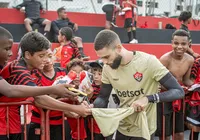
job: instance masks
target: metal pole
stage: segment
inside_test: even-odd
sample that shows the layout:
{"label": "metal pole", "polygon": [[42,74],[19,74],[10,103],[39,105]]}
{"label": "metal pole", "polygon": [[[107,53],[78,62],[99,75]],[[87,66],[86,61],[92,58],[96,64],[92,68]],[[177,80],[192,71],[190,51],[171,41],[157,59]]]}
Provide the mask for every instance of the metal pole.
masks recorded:
{"label": "metal pole", "polygon": [[142,16],[146,16],[146,0],[143,0],[143,5],[142,6],[143,12]]}
{"label": "metal pole", "polygon": [[46,10],[48,10],[48,0],[46,0]]}
{"label": "metal pole", "polygon": [[93,2],[93,0],[91,0],[92,8],[93,6],[94,13],[97,13],[95,6]]}

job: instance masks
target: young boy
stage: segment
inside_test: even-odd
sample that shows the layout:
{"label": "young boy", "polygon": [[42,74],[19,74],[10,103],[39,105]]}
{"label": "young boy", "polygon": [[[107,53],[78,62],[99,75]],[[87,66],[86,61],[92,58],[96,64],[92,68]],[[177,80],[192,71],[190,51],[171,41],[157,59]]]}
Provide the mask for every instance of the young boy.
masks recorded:
{"label": "young boy", "polygon": [[[34,69],[43,69],[44,66],[47,58],[46,57],[47,50],[49,49],[50,45],[49,41],[45,38],[42,34],[34,32],[30,32],[26,34],[25,34],[23,38],[21,39],[20,44],[22,50],[22,54],[23,58],[22,59],[13,61],[3,68],[1,75],[8,83],[15,85],[20,85],[37,86],[36,82],[40,82],[39,81],[35,81],[31,75],[31,71]],[[85,110],[86,111],[90,112],[83,104],[78,106],[75,106],[63,103],[56,100],[48,96],[45,95],[41,96],[36,96],[35,99],[35,105],[39,106],[40,107],[44,107],[47,109],[65,111],[73,111],[79,114],[79,113],[83,115]],[[21,137],[21,129],[19,111],[19,106],[10,106],[9,115],[10,131],[10,140],[14,139],[14,140],[22,138]],[[2,139],[7,139],[6,133],[6,119],[4,114],[6,113],[6,108],[1,106],[0,111],[1,117],[3,121],[1,123],[1,129],[0,134]],[[5,102],[10,101],[11,99],[4,96],[0,97],[0,101]],[[22,101],[26,99],[27,98],[19,98],[15,99],[12,99],[12,101]]]}
{"label": "young boy", "polygon": [[[92,85],[94,92],[93,90],[93,95],[90,100],[90,104],[91,102],[92,104],[97,97],[100,91],[100,87],[102,83],[101,81],[102,77],[102,73],[103,63],[101,60],[96,60],[98,61],[92,62],[90,64],[91,68],[92,66],[93,79],[94,77],[93,81],[94,80]],[[94,138],[96,140],[104,140],[105,138],[101,133],[101,132],[95,120],[93,120],[93,124]],[[90,118],[88,121],[90,122],[88,126],[89,126],[89,127],[91,131],[91,123]]]}
{"label": "young boy", "polygon": [[[48,59],[45,65],[44,66],[43,71],[42,69],[40,73],[38,70],[35,70],[33,74],[36,78],[40,79],[42,87],[43,86],[51,86],[57,78],[61,77],[66,75],[66,70],[58,67],[54,67],[54,65],[53,60],[54,62],[53,54],[51,50],[52,49],[48,49],[47,55]],[[62,112],[58,111],[51,111],[49,115],[50,117],[50,139],[62,140]],[[33,106],[31,121],[29,132],[29,140],[40,140],[40,135],[36,135],[35,132],[35,130],[40,128],[40,121],[41,123],[40,116],[40,112],[37,108]],[[64,112],[68,114],[71,112]]]}
{"label": "young boy", "polygon": [[[178,30],[173,33],[172,38],[172,46],[173,50],[163,55],[160,59],[161,63],[168,69],[181,85],[187,86],[191,86],[193,83],[190,79],[190,72],[194,61],[193,57],[186,53],[187,50],[189,46],[189,35],[186,31],[182,30]],[[176,104],[178,108],[176,108],[175,104],[171,102],[168,102],[164,103],[164,114],[162,114],[162,104],[158,104],[158,117],[157,121],[158,127],[157,132],[161,140],[162,132],[162,115],[166,116],[165,117],[165,128],[166,140],[170,140],[170,135],[172,135],[172,130],[173,124],[172,126],[173,120],[173,111],[175,111],[175,134],[174,139],[184,140],[184,133],[183,135],[184,129],[184,121],[183,104],[182,100],[178,100],[176,101],[180,104]]]}
{"label": "young boy", "polygon": [[[85,122],[84,118],[80,117],[82,118],[79,118],[79,120],[72,118],[68,118],[68,120],[71,130],[71,135],[73,140],[77,140],[78,138],[78,133],[79,133],[79,135],[80,140],[83,140],[87,138],[87,136]],[[85,70],[85,66],[83,62],[84,61],[82,61],[78,59],[73,59],[72,61],[68,63],[67,67],[67,71],[73,71],[77,73],[77,78],[72,81],[72,84],[76,86],[74,87],[78,89],[81,82],[80,79],[81,78],[80,75],[83,70]],[[87,88],[85,88],[85,92],[88,94],[88,98],[90,96],[93,91],[92,87],[91,86]],[[79,104],[79,102],[77,101],[73,102],[76,104]],[[77,129],[78,131],[78,126],[79,128],[80,131],[78,132]],[[77,121],[79,121],[79,126],[78,123]]]}
{"label": "young boy", "polygon": [[[58,19],[53,21],[52,22],[52,29],[54,37],[54,41],[57,42],[58,42],[58,40],[59,30],[64,27],[68,27],[72,29],[75,33],[78,29],[78,24],[72,22],[67,15],[67,13],[65,7],[61,7],[57,9]],[[81,56],[84,61],[86,61],[90,59],[90,57],[89,57],[84,54],[83,46],[83,42],[81,37],[75,36],[74,35],[74,40],[76,41],[78,49],[79,49]]]}
{"label": "young boy", "polygon": [[[128,29],[127,30],[128,37],[129,41],[129,43],[138,43],[137,39],[136,38],[136,31],[137,23],[135,19],[134,24],[134,26],[132,22],[133,19],[132,19],[134,15],[134,8],[138,8],[137,7],[135,0],[134,3],[130,0],[124,0],[122,3],[122,7],[123,7],[122,11],[125,12],[125,19],[124,28]],[[133,34],[133,39],[132,37]]]}
{"label": "young boy", "polygon": [[73,33],[71,28],[68,27],[64,27],[59,30],[58,40],[61,46],[60,47],[55,49],[54,52],[54,54],[56,61],[54,61],[60,63],[60,65],[62,68],[66,68],[66,66],[71,60],[75,58],[79,58],[80,60],[81,56],[77,47],[73,39]]}
{"label": "young boy", "polygon": [[[42,95],[51,93],[52,94],[58,94],[59,96],[66,95],[70,93],[72,93],[67,90],[67,87],[69,87],[69,85],[65,84],[49,87],[45,87],[41,88],[25,86],[21,85],[20,86],[12,85],[11,85],[4,80],[0,76],[0,96],[15,97],[26,97]],[[0,26],[0,72],[3,67],[9,60],[12,55],[12,52],[13,38],[10,32],[4,28]]]}

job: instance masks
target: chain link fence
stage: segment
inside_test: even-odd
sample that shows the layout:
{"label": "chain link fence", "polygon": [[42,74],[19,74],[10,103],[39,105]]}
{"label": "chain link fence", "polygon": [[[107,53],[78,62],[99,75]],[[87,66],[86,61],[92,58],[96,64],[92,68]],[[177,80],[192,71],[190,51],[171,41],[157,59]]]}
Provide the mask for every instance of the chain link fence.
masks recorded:
{"label": "chain link fence", "polygon": [[[177,17],[182,11],[187,10],[192,12],[193,14],[193,18],[198,19],[199,19],[200,15],[200,0],[137,0],[138,10],[138,15],[148,16],[146,15],[152,16]],[[74,12],[95,13],[103,13],[102,9],[101,9],[103,2],[107,1],[109,0],[37,0],[41,2],[46,9],[51,11],[55,11],[60,7],[65,6],[66,10],[70,12]],[[0,7],[7,7],[11,8],[23,2],[25,0],[0,0]],[[117,3],[121,0],[116,0],[116,4]]]}
{"label": "chain link fence", "polygon": [[[138,0],[137,2],[140,7],[139,8],[139,14],[154,16],[162,16],[171,17],[175,17],[179,16],[182,11],[188,11],[192,12],[193,18],[198,19],[199,19],[200,15],[200,0]],[[145,3],[145,7],[144,5],[143,8],[141,8],[144,3]]]}

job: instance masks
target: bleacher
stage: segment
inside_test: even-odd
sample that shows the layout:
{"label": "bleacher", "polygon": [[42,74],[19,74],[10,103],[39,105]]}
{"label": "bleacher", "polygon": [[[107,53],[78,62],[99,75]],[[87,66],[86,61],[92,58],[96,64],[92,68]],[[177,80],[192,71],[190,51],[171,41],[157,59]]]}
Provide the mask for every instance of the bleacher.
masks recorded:
{"label": "bleacher", "polygon": [[[174,30],[168,30],[164,29],[165,25],[168,23],[175,25],[177,29],[181,26],[177,19],[169,18],[144,17],[138,17],[138,27],[143,25],[147,20],[148,28],[143,29],[139,27],[137,30],[137,38],[140,44],[124,44],[125,47],[130,50],[138,50],[153,54],[159,57],[165,53],[171,50],[171,36]],[[83,39],[84,45],[84,51],[86,55],[90,56],[92,60],[97,59],[96,55],[93,48],[93,42],[95,37],[98,32],[104,29],[105,19],[105,15],[101,14],[76,13],[75,13],[69,12],[68,16],[71,20],[79,25],[79,30],[74,34],[79,36]],[[8,9],[0,8],[0,13],[7,13],[5,14],[0,14],[0,26],[2,26],[9,30],[12,34],[14,38],[13,55],[12,59],[15,59],[17,54],[17,47],[19,42],[21,38],[26,32],[23,22],[24,20],[24,14],[19,12],[15,9]],[[195,21],[190,24],[189,28],[191,32],[193,44],[192,46],[194,50],[198,53],[200,53],[200,40],[199,38],[200,34],[199,29],[200,31],[200,25],[196,26]],[[123,27],[123,23],[124,21],[123,17],[119,16],[117,18],[117,24],[120,28],[113,28],[114,31],[119,35],[122,42],[123,43],[128,41],[126,31]],[[49,11],[41,16],[54,21],[57,17],[56,11]],[[158,22],[162,22],[163,29],[158,29]],[[58,44],[52,43],[53,48],[58,46]],[[42,28],[40,28],[39,31],[43,32]]]}

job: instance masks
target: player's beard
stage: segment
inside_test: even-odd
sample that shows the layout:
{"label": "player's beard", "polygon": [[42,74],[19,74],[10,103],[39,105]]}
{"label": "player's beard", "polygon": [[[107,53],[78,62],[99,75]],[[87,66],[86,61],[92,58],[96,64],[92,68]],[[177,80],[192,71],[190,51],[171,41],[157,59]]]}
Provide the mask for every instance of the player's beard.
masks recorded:
{"label": "player's beard", "polygon": [[122,58],[121,54],[120,56],[119,54],[114,60],[112,64],[109,66],[113,69],[116,69],[120,66]]}

